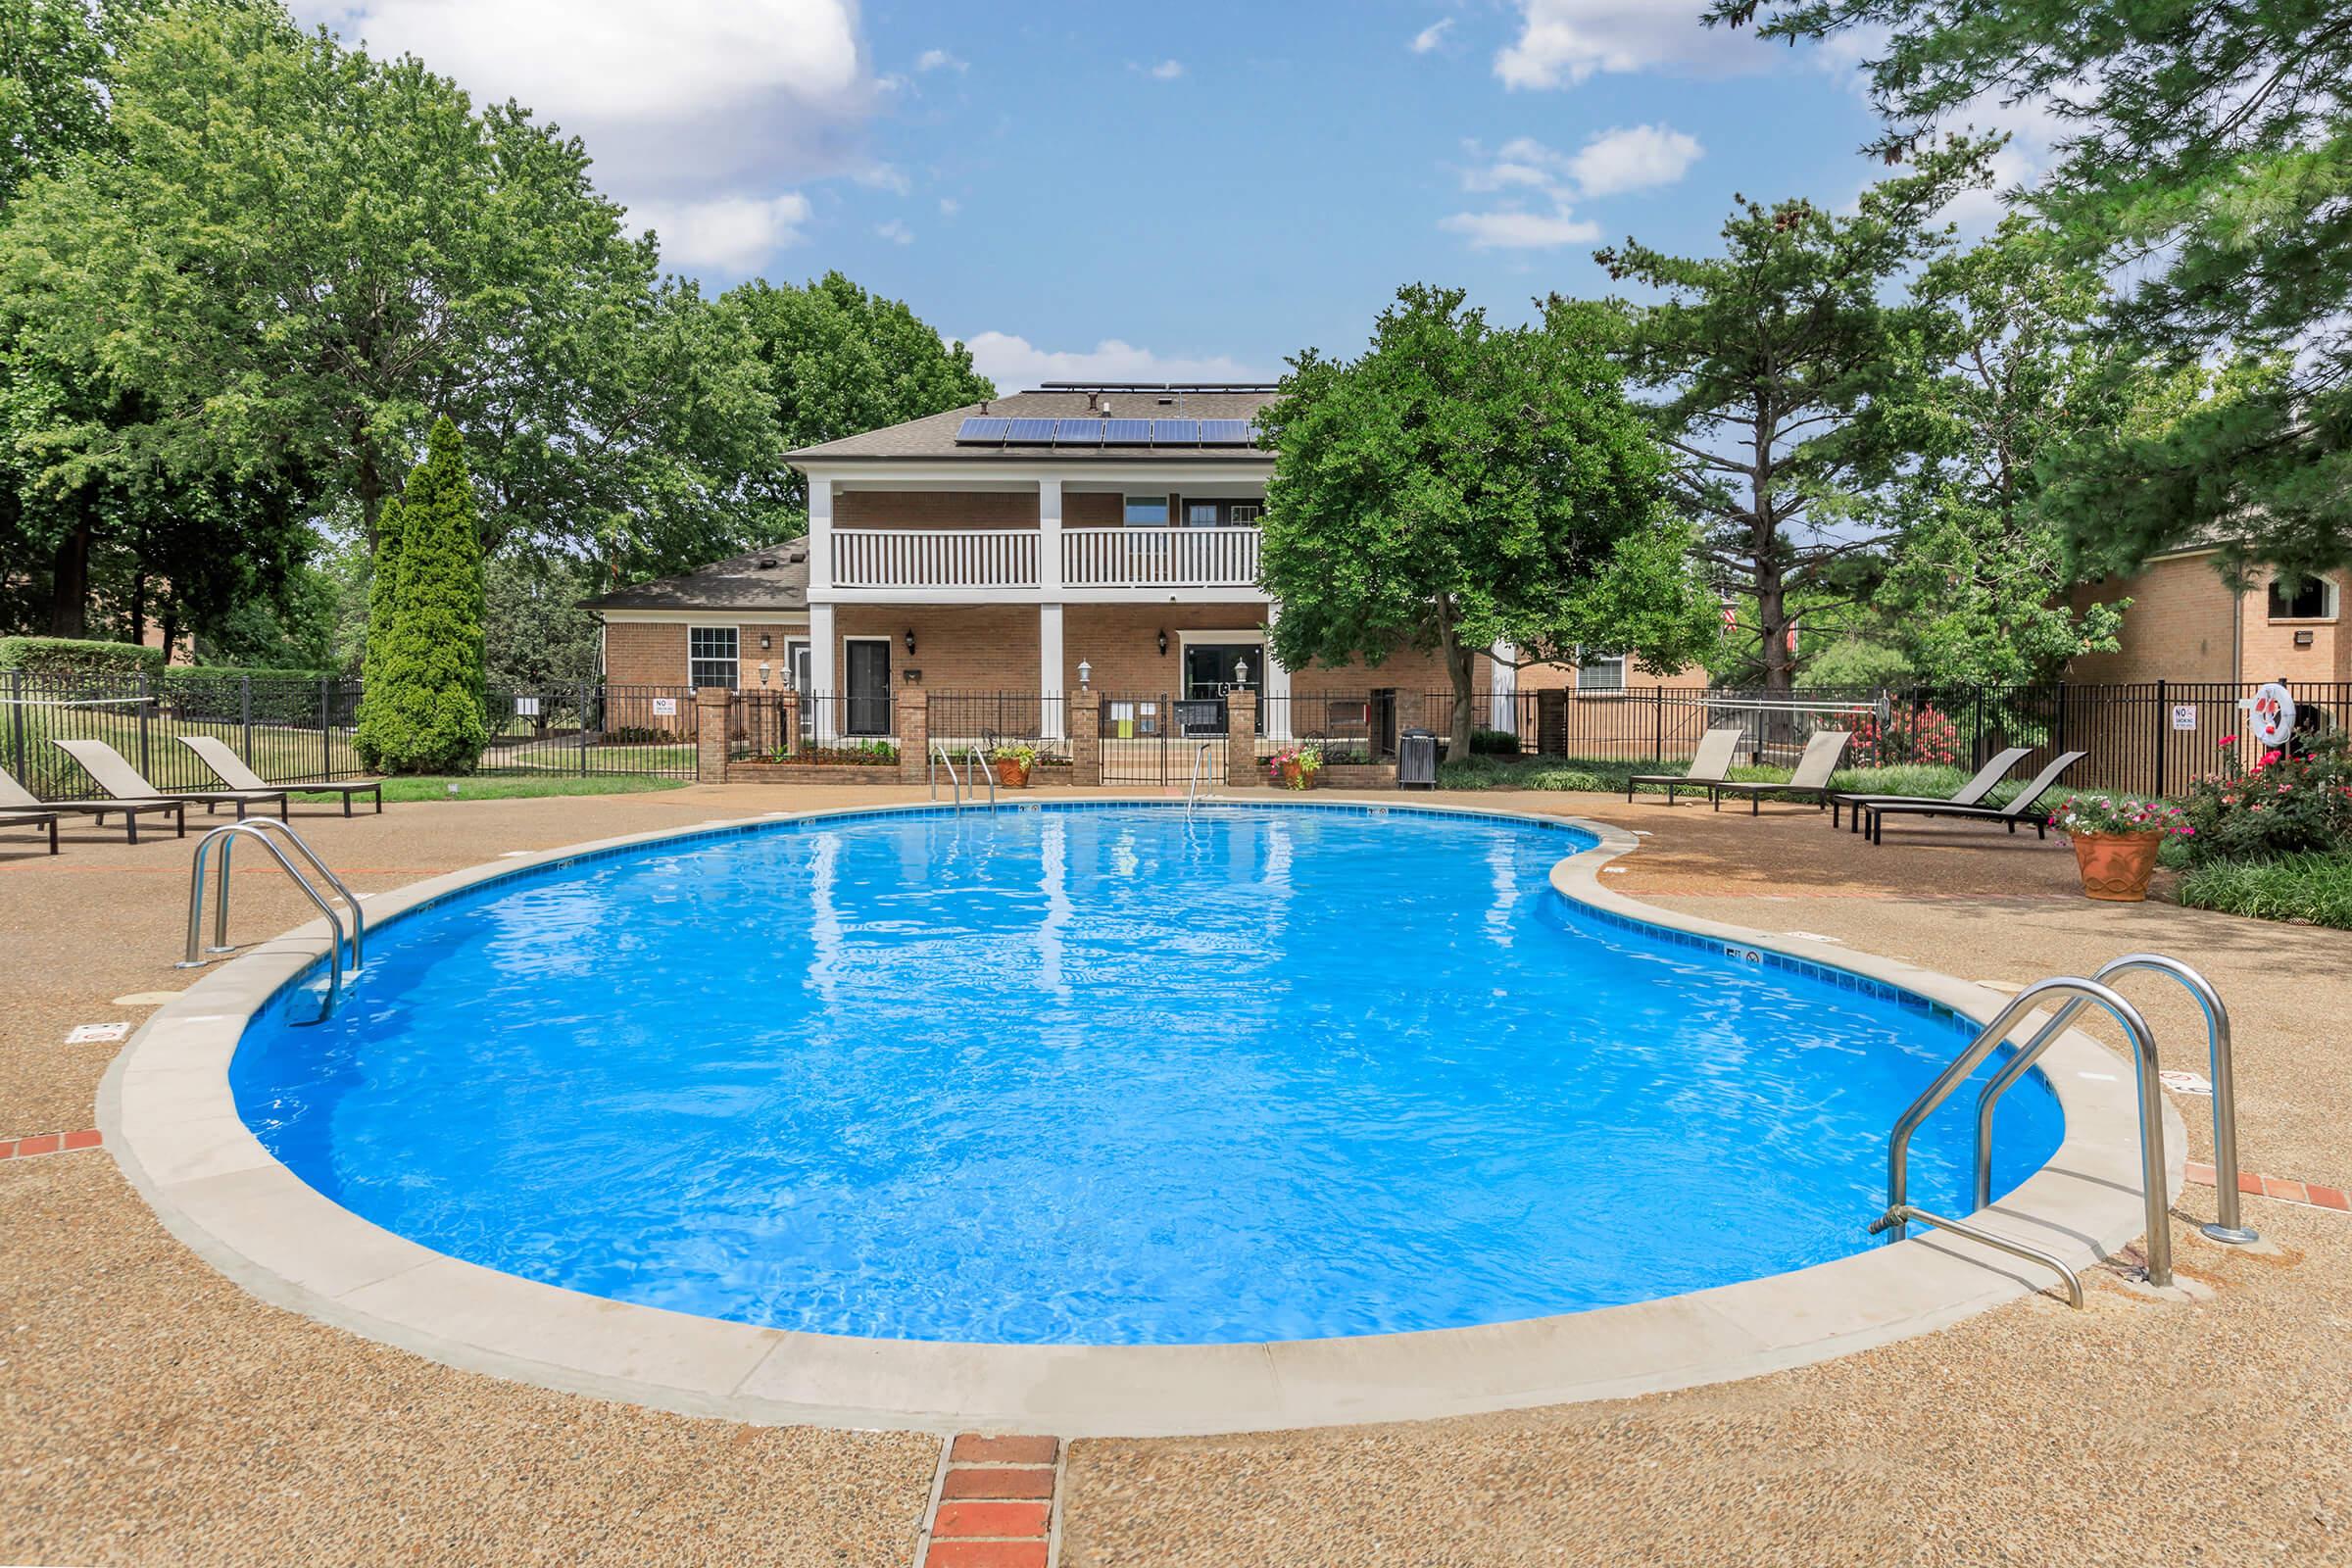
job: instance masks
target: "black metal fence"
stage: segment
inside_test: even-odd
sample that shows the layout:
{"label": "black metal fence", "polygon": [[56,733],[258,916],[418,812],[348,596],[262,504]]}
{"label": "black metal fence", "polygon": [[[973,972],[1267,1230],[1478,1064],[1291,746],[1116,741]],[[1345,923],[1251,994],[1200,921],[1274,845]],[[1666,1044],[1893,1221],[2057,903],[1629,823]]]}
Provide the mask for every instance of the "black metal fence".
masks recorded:
{"label": "black metal fence", "polygon": [[700,713],[693,688],[682,686],[623,686],[573,682],[517,690],[494,690],[486,695],[486,716],[491,738],[476,770],[500,775],[640,776],[694,779]]}
{"label": "black metal fence", "polygon": [[[1656,687],[1614,692],[1547,691],[1473,695],[1473,728],[1491,733],[1485,745],[1563,758],[1670,763],[1689,760],[1708,728],[1739,726],[1745,761],[1788,764],[1817,728],[1850,731],[1850,766],[1929,764],[1972,768],[2007,747],[2028,747],[2033,766],[2068,750],[2088,754],[2068,778],[2069,785],[2156,795],[2177,794],[2196,781],[2241,771],[2260,756],[2245,710],[2260,683],[2159,681],[2132,684],[1806,689],[1775,694],[1755,690]],[[1389,759],[1403,729],[1424,728],[1444,738],[1452,729],[1453,693],[1376,691],[1352,695],[1295,695],[1261,700],[1261,735],[1316,741],[1330,758]],[[2352,723],[2352,683],[2287,683],[2307,734],[2342,734]]]}

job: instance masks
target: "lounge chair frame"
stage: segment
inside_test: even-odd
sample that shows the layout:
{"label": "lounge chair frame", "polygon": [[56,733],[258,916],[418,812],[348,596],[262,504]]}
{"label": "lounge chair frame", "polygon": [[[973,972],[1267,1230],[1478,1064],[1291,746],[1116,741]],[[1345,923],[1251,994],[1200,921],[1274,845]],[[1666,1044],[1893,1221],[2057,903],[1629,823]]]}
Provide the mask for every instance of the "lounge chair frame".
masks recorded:
{"label": "lounge chair frame", "polygon": [[[227,745],[214,736],[178,736],[180,743],[188,748],[225,786],[238,791],[275,791],[281,787],[258,776]],[[372,793],[376,814],[383,813],[383,779],[368,779],[357,781],[321,781],[288,784],[282,787],[295,792],[340,794],[344,816],[351,817],[353,797]]]}
{"label": "lounge chair frame", "polygon": [[[1883,801],[1860,808],[1870,813],[1866,831],[1874,845],[1883,844],[1884,821],[1886,815],[1944,817],[2005,822],[2012,834],[2066,772],[2089,755],[2079,751],[2062,754],[2026,785],[2012,801],[2003,807],[1962,806],[1945,800]],[[2047,821],[2036,814],[2032,817],[2038,838],[2047,838]]]}

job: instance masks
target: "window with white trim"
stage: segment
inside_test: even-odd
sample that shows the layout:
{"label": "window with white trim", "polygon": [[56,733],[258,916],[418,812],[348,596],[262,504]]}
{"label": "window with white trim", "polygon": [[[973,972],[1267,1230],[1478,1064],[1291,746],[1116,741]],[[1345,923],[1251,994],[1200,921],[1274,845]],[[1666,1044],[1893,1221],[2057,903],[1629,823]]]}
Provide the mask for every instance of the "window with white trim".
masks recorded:
{"label": "window with white trim", "polygon": [[1164,494],[1146,495],[1130,494],[1123,497],[1123,523],[1128,526],[1166,526],[1169,522],[1169,497]]}
{"label": "window with white trim", "polygon": [[1627,659],[1623,656],[1611,657],[1586,656],[1580,652],[1576,661],[1577,689],[1581,692],[1616,692],[1625,690]]}
{"label": "window with white trim", "polygon": [[735,627],[689,627],[689,684],[696,688],[712,687],[736,688],[739,675],[739,630]]}
{"label": "window with white trim", "polygon": [[2297,578],[2285,577],[2274,578],[2268,589],[2268,614],[2272,620],[2333,618],[2337,612],[2335,584],[2317,575]]}

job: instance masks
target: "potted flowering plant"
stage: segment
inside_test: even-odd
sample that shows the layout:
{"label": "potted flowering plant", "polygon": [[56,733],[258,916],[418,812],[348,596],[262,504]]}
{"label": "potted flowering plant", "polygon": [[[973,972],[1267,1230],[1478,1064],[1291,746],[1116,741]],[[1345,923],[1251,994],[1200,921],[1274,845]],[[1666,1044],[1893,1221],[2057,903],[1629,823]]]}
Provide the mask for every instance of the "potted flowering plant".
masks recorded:
{"label": "potted flowering plant", "polygon": [[1005,742],[996,745],[987,756],[1000,785],[1008,788],[1026,787],[1038,760],[1038,751],[1025,742]]}
{"label": "potted flowering plant", "polygon": [[1312,789],[1324,761],[1319,748],[1312,745],[1292,745],[1277,752],[1268,760],[1269,781],[1274,785],[1293,790]]}
{"label": "potted flowering plant", "polygon": [[2167,802],[2131,796],[2084,794],[2073,796],[2050,816],[2049,823],[2072,842],[2085,895],[2104,902],[2142,902],[2165,837],[2189,837],[2195,831],[2182,809]]}

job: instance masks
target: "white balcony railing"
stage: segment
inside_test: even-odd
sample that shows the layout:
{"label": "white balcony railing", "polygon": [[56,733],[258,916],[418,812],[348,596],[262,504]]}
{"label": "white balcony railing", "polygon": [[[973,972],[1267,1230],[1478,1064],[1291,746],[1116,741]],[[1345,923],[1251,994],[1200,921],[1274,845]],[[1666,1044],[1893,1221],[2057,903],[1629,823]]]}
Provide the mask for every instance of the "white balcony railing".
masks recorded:
{"label": "white balcony railing", "polygon": [[1260,531],[1253,526],[1227,527],[1127,527],[1064,529],[1062,536],[1063,582],[1068,588],[1257,588]]}
{"label": "white balcony railing", "polygon": [[846,589],[907,588],[988,588],[1032,589],[1038,588],[1038,533],[1028,529],[836,529],[832,531],[833,584]]}

